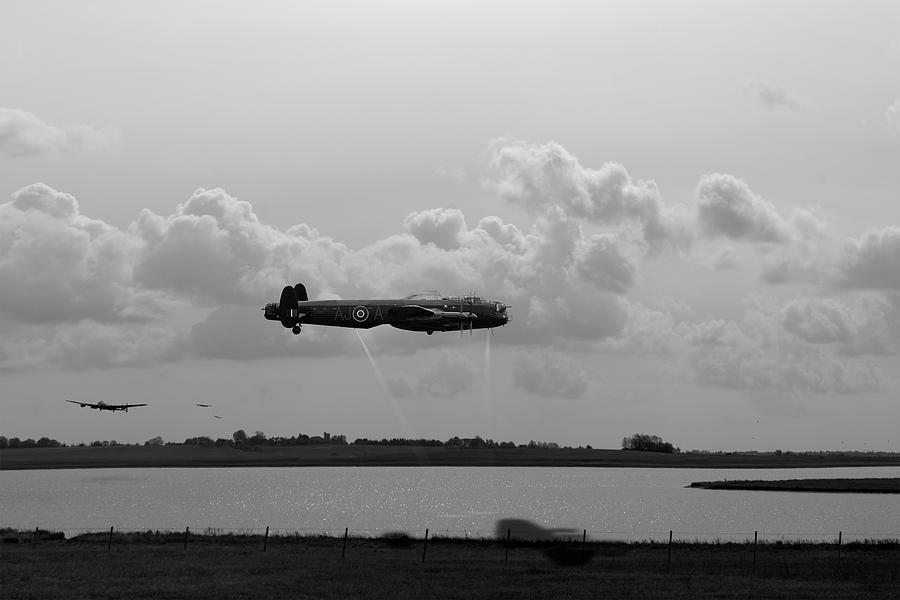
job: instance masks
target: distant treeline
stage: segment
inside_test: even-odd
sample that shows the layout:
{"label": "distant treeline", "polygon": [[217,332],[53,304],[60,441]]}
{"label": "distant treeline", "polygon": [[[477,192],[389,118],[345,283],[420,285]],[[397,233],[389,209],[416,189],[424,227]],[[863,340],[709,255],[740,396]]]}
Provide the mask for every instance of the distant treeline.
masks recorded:
{"label": "distant treeline", "polygon": [[[187,438],[183,444],[187,445],[236,447],[240,449],[264,446],[289,446],[329,444],[338,445],[349,445],[344,434],[335,435],[325,432],[320,436],[311,436],[301,433],[293,437],[268,437],[260,431],[249,437],[244,430],[237,430],[231,438],[221,438],[214,440],[208,437]],[[355,445],[408,446],[472,448],[560,448],[557,443],[531,441],[527,444],[517,445],[511,441],[497,442],[477,436],[470,438],[462,438],[455,436],[445,441],[421,438],[385,438],[379,439],[358,438],[351,443]]]}
{"label": "distant treeline", "polygon": [[347,445],[346,436],[342,434],[333,435],[325,431],[322,436],[311,436],[301,433],[293,437],[267,437],[263,431],[256,431],[251,437],[242,429],[234,432],[232,438],[219,438],[215,440],[205,436],[189,438],[184,441],[184,445],[232,447],[242,449],[250,447],[269,446],[289,446],[329,444],[338,445]]}
{"label": "distant treeline", "polygon": [[623,450],[647,451],[651,452],[672,453],[681,453],[680,448],[673,447],[673,444],[666,442],[659,436],[636,433],[629,437],[623,438],[622,445]]}
{"label": "distant treeline", "polygon": [[25,440],[15,437],[8,439],[4,436],[0,436],[0,449],[13,448],[31,448],[38,447],[42,448],[51,447],[63,447],[67,445],[56,440],[47,437],[43,437],[36,441],[31,438]]}
{"label": "distant treeline", "polygon": [[[165,442],[160,435],[140,444],[125,444],[112,440],[97,441],[74,444],[75,447],[146,446],[179,445],[229,447],[244,449],[266,446],[295,446],[328,444],[337,445],[349,445],[345,435],[325,432],[320,436],[300,433],[296,436],[288,437],[278,436],[269,438],[263,431],[257,431],[251,436],[241,429],[234,432],[231,438],[222,438],[214,439],[207,436],[188,437],[181,445],[175,442]],[[526,444],[517,444],[511,441],[498,442],[478,436],[470,438],[462,438],[455,436],[445,441],[420,438],[385,438],[379,439],[358,438],[351,443],[355,445],[413,446],[483,449],[539,448],[546,449],[557,449],[563,447],[554,442],[530,441]],[[0,449],[46,447],[64,447],[68,445],[46,437],[36,441],[32,439],[22,440],[16,437],[8,439],[0,435]],[[590,445],[578,448],[592,449]]]}
{"label": "distant treeline", "polygon": [[545,442],[531,441],[527,444],[517,444],[511,441],[497,442],[491,439],[484,439],[478,435],[473,438],[462,438],[455,436],[445,441],[429,439],[384,438],[380,440],[372,440],[365,438],[357,438],[352,444],[359,445],[408,446],[416,446],[458,448],[485,448],[489,449],[536,448],[547,448],[551,449],[560,448],[559,444],[552,442]]}
{"label": "distant treeline", "polygon": [[[421,438],[386,438],[378,439],[358,438],[350,443],[344,434],[335,435],[325,432],[320,436],[301,433],[292,437],[267,437],[262,431],[256,431],[251,437],[243,430],[238,430],[229,438],[214,439],[204,436],[188,438],[182,443],[164,441],[162,437],[158,436],[139,444],[120,443],[115,440],[94,441],[89,443],[66,444],[44,436],[37,440],[30,438],[23,440],[17,437],[0,436],[0,449],[74,447],[144,446],[181,445],[229,447],[240,449],[250,449],[268,446],[295,446],[328,444],[345,445],[413,446],[480,449],[534,449],[574,449],[570,446],[562,446],[554,442],[530,441],[526,444],[517,444],[511,441],[497,442],[477,436],[470,438],[453,437],[445,441]],[[759,455],[813,456],[827,457],[857,455],[893,455],[896,453],[881,451],[847,451],[843,450],[785,451],[780,450],[768,451],[713,451],[692,449],[685,452],[656,435],[636,434],[622,439],[622,451],[643,451],[697,455]],[[590,444],[576,448],[591,450]]]}

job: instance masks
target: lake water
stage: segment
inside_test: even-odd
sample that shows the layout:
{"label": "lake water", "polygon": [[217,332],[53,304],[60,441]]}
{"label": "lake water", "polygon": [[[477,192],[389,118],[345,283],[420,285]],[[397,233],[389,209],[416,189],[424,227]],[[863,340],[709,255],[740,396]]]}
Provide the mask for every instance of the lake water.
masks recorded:
{"label": "lake water", "polygon": [[673,529],[677,539],[752,539],[754,530],[764,539],[832,540],[841,531],[845,540],[900,538],[900,497],[892,494],[833,494],[708,490],[684,488],[693,481],[729,479],[778,479],[848,477],[900,477],[900,467],[767,470],[711,469],[420,467],[356,467],[254,468],[169,468],[0,471],[0,526],[27,529],[40,528],[74,533],[105,530],[169,530],[261,532],[270,526],[275,533],[324,533],[341,536],[346,526],[352,534],[376,536],[389,531],[405,531],[420,538],[427,527],[432,534],[478,537],[492,536],[497,520],[520,517],[549,528],[587,530],[589,539],[664,540]]}

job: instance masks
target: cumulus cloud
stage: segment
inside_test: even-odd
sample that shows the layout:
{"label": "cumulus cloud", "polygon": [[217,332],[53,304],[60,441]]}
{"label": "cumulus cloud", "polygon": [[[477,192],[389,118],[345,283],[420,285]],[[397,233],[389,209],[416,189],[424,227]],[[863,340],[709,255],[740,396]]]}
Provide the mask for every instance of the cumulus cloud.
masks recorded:
{"label": "cumulus cloud", "polygon": [[766,283],[773,285],[780,285],[801,282],[808,282],[817,283],[821,282],[823,275],[822,271],[824,267],[815,257],[785,256],[777,259],[766,266],[762,274],[762,280]]}
{"label": "cumulus cloud", "polygon": [[386,378],[386,384],[392,397],[399,399],[408,398],[413,395],[413,388],[405,377],[396,374],[390,375]]}
{"label": "cumulus cloud", "polygon": [[796,298],[780,306],[772,303],[758,303],[748,307],[740,320],[711,317],[694,321],[689,314],[677,315],[666,307],[654,309],[640,305],[633,306],[622,335],[600,345],[603,351],[644,355],[657,354],[682,366],[683,373],[699,385],[737,388],[822,393],[861,393],[882,389],[884,382],[881,372],[868,360],[871,355],[895,354],[900,344],[900,293],[897,297],[873,295],[858,298],[848,303],[826,298]]}
{"label": "cumulus cloud", "polygon": [[97,128],[86,125],[78,125],[62,128],[51,125],[43,121],[33,114],[20,109],[0,107],[0,152],[13,157],[20,157],[53,151],[68,152],[109,149],[118,145],[121,137],[119,131],[111,127]]}
{"label": "cumulus cloud", "polygon": [[889,106],[886,110],[885,116],[888,126],[896,133],[900,134],[900,99],[898,99]]}
{"label": "cumulus cloud", "polygon": [[648,307],[638,302],[629,307],[627,320],[620,335],[603,341],[599,346],[601,351],[617,354],[679,356],[687,352],[686,340],[691,326],[687,323],[688,315],[677,306],[666,306],[658,308]]}
{"label": "cumulus cloud", "polygon": [[287,335],[287,331],[276,324],[263,321],[258,307],[224,306],[215,309],[202,321],[194,325],[183,341],[183,354],[203,358],[238,360],[248,360],[297,356],[315,357],[330,356],[355,352],[359,349],[355,339],[328,328],[305,327],[301,336]]}
{"label": "cumulus cloud", "polygon": [[134,288],[132,280],[132,264],[139,249],[138,241],[132,236],[100,221],[81,216],[77,199],[39,182],[14,192],[11,202],[0,205],[0,312],[13,318],[31,322],[50,322],[88,318],[100,321],[110,321],[137,318],[143,313],[153,313],[155,301],[152,295],[142,294]]}
{"label": "cumulus cloud", "polygon": [[752,389],[773,389],[791,391],[809,391],[819,393],[858,393],[879,390],[884,385],[881,376],[875,367],[864,361],[844,359],[815,348],[801,347],[806,352],[794,353],[787,361],[779,354],[772,353],[749,342],[700,351],[693,356],[692,364],[696,380],[699,384]]}
{"label": "cumulus cloud", "polygon": [[[825,222],[814,208],[795,208],[787,219],[778,213],[773,204],[753,192],[743,180],[727,174],[710,174],[702,177],[695,190],[698,224],[703,235],[709,238],[724,238],[737,242],[768,244],[762,280],[770,284],[782,284],[802,281],[816,283],[822,281],[829,266],[827,259],[827,248],[832,240]],[[732,268],[738,265],[734,249],[726,247],[712,260],[715,269]]]}
{"label": "cumulus cloud", "polygon": [[754,193],[744,181],[733,176],[725,174],[710,174],[702,177],[696,189],[698,216],[702,231],[709,237],[723,236],[731,239],[782,244],[789,242],[791,237],[789,224],[778,213],[771,203]]}
{"label": "cumulus cloud", "polygon": [[533,144],[515,140],[501,139],[495,141],[490,148],[490,166],[495,172],[487,184],[502,196],[539,214],[551,207],[559,207],[570,217],[585,219],[594,223],[614,226],[633,221],[642,227],[643,238],[652,251],[666,247],[684,247],[691,241],[678,207],[664,206],[657,186],[653,181],[633,180],[622,164],[607,162],[598,169],[583,167],[578,159],[557,143]]}
{"label": "cumulus cloud", "polygon": [[782,322],[785,329],[806,341],[814,344],[831,343],[850,343],[857,335],[852,316],[846,306],[834,299],[823,299],[807,298],[792,301],[785,307]]}
{"label": "cumulus cloud", "polygon": [[[293,336],[260,339],[241,311],[275,299],[285,283],[305,282],[313,298],[398,296],[428,286],[451,294],[474,290],[512,305],[517,326],[509,329],[504,342],[525,343],[566,338],[591,341],[619,335],[627,318],[627,301],[620,296],[634,286],[637,268],[628,255],[629,227],[636,223],[649,240],[671,230],[654,185],[631,181],[622,168],[611,164],[602,175],[574,164],[572,174],[585,180],[595,206],[589,210],[572,203],[545,203],[528,230],[489,215],[470,228],[460,210],[439,208],[412,213],[403,220],[403,232],[353,250],[304,223],[282,230],[261,223],[250,204],[219,189],[199,189],[165,216],[144,209],[126,231],[83,216],[76,198],[39,183],[18,191],[9,204],[0,206],[0,312],[14,319],[33,322],[89,319],[100,322],[165,318],[173,303],[186,303],[212,311],[182,339],[182,351],[191,355],[236,359],[298,353],[288,342]],[[619,234],[583,235],[581,223],[601,217],[621,224]],[[322,343],[321,352],[342,352],[339,343],[304,332],[307,346]],[[398,336],[385,336],[378,342],[388,349],[403,349],[408,343]],[[229,333],[216,326],[226,320],[235,320]],[[272,336],[284,332],[272,326]]]}
{"label": "cumulus cloud", "polygon": [[829,298],[798,298],[788,303],[782,310],[782,324],[785,330],[812,344],[832,344],[838,354],[846,356],[859,355],[895,354],[900,346],[900,293],[878,294],[866,293],[845,301]]}
{"label": "cumulus cloud", "polygon": [[592,236],[585,245],[584,250],[577,260],[577,269],[582,278],[594,284],[598,289],[616,293],[624,294],[634,285],[636,274],[636,268],[622,252],[616,243],[615,236],[605,234]]}
{"label": "cumulus cloud", "polygon": [[403,227],[423,244],[431,243],[445,250],[452,250],[460,247],[460,237],[467,231],[465,219],[462,212],[456,209],[444,209],[438,208],[409,214],[404,220]]}
{"label": "cumulus cloud", "polygon": [[76,370],[110,367],[136,366],[183,359],[181,335],[166,324],[144,323],[100,323],[89,320],[82,320],[65,326],[53,325],[33,325],[26,329],[19,328],[0,336],[0,371],[8,371],[54,367]]}
{"label": "cumulus cloud", "polygon": [[788,221],[792,234],[790,243],[777,246],[767,253],[762,278],[765,283],[778,285],[805,282],[819,285],[830,279],[835,268],[836,239],[828,231],[825,223],[814,211],[806,209],[795,209]]}
{"label": "cumulus cloud", "polygon": [[132,229],[144,243],[144,250],[135,267],[135,280],[146,286],[192,296],[210,304],[259,302],[260,290],[279,291],[287,281],[317,282],[321,291],[332,291],[342,280],[339,264],[347,252],[346,248],[305,225],[295,226],[284,232],[260,223],[249,202],[236,199],[220,189],[207,190],[200,188],[186,202],[178,204],[173,214],[163,217],[146,210],[142,211]]}
{"label": "cumulus cloud", "polygon": [[472,388],[475,381],[479,379],[478,371],[466,357],[458,353],[449,351],[443,353],[437,361],[421,375],[415,390],[422,395],[444,398],[456,396]]}
{"label": "cumulus cloud", "polygon": [[871,319],[872,313],[862,305],[850,308],[833,299],[797,298],[782,307],[770,304],[760,304],[749,308],[740,322],[718,319],[711,319],[693,326],[687,339],[691,347],[690,358],[696,381],[701,384],[753,389],[773,389],[822,393],[860,393],[883,388],[883,378],[879,370],[866,359],[866,355],[874,353],[873,340],[863,338],[863,332],[870,332],[875,324]]}
{"label": "cumulus cloud", "polygon": [[[595,341],[619,335],[624,328],[627,318],[627,301],[608,293],[592,291],[585,288],[572,288],[563,295],[544,297],[535,296],[513,306],[522,306],[523,319],[526,323],[519,324],[518,312],[516,308],[516,337],[526,343],[535,343],[560,339],[586,341]],[[525,329],[519,332],[520,327]]]}
{"label": "cumulus cloud", "polygon": [[859,289],[900,290],[900,226],[889,226],[882,229],[869,231],[861,239],[848,241],[838,265],[838,283],[844,286]]}
{"label": "cumulus cloud", "polygon": [[[504,343],[528,343],[572,339],[588,342],[619,335],[627,319],[628,302],[620,295],[632,288],[637,273],[618,237],[607,233],[585,238],[579,221],[555,205],[536,217],[531,229],[522,229],[495,216],[484,217],[471,229],[458,209],[435,209],[412,213],[402,223],[406,231],[353,250],[304,223],[282,230],[260,223],[251,204],[220,189],[199,189],[166,216],[145,209],[125,231],[81,214],[78,200],[41,183],[18,190],[0,211],[0,315],[23,324],[88,321],[112,324],[130,322],[159,324],[188,313],[201,320],[174,341],[181,356],[239,359],[303,354],[307,350],[328,355],[350,351],[331,330],[307,327],[301,342],[273,324],[255,323],[260,305],[276,299],[285,283],[306,282],[312,298],[395,297],[429,286],[452,294],[472,290],[512,305],[516,326],[504,331]],[[413,351],[425,342],[395,335],[378,337],[375,343],[388,351]]]}
{"label": "cumulus cloud", "polygon": [[[284,232],[260,223],[249,203],[232,197],[222,190],[198,190],[166,218],[144,210],[131,229],[144,246],[134,268],[134,280],[142,286],[191,297],[210,306],[226,303],[245,305],[261,303],[261,292],[275,297],[285,282],[305,282],[312,297],[394,297],[429,286],[452,294],[473,289],[517,307],[515,316],[524,326],[510,332],[515,341],[562,336],[573,330],[579,335],[614,336],[624,321],[622,302],[613,292],[623,292],[633,279],[633,269],[611,242],[585,241],[578,221],[555,209],[537,218],[531,230],[526,232],[498,217],[486,217],[470,230],[460,210],[434,209],[409,214],[404,221],[405,233],[393,235],[354,251],[302,223]],[[584,285],[589,281],[609,291],[587,301]],[[591,326],[583,327],[584,318],[590,319]]]}
{"label": "cumulus cloud", "polygon": [[711,263],[713,268],[716,270],[729,270],[737,268],[740,262],[733,247],[726,246],[718,249],[713,258]]}
{"label": "cumulus cloud", "polygon": [[775,83],[758,80],[753,80],[748,82],[744,86],[744,93],[748,96],[767,108],[778,108],[799,109],[806,107],[806,102],[800,97],[783,86]]}
{"label": "cumulus cloud", "polygon": [[[238,360],[307,354],[334,355],[358,351],[345,330],[307,327],[299,338],[261,319],[260,306],[276,299],[285,283],[305,282],[312,298],[396,297],[428,286],[452,295],[471,290],[512,305],[513,322],[498,339],[501,343],[546,345],[561,342],[609,351],[681,356],[701,384],[813,388],[812,375],[837,363],[832,389],[859,390],[878,376],[855,357],[895,350],[896,304],[885,301],[844,307],[801,302],[740,321],[695,320],[693,315],[666,307],[646,308],[625,298],[638,282],[638,261],[654,236],[654,221],[673,235],[684,222],[669,217],[652,185],[632,181],[620,166],[588,170],[558,145],[530,146],[512,143],[497,158],[495,183],[514,201],[532,204],[536,214],[530,226],[520,227],[495,216],[481,217],[473,227],[457,209],[436,208],[407,214],[398,233],[355,250],[302,223],[284,230],[261,223],[251,204],[220,189],[199,189],[164,216],[145,209],[125,231],[83,215],[75,197],[38,183],[18,191],[0,210],[0,316],[17,325],[3,341],[15,339],[27,364],[78,365],[61,356],[59,348],[76,354],[76,345],[46,334],[45,323],[63,324],[99,349],[83,355],[102,364],[117,364],[113,347],[129,363],[189,356]],[[798,280],[802,257],[816,255],[813,241],[826,236],[820,220],[812,211],[795,211],[786,220],[742,181],[729,175],[710,175],[698,187],[698,217],[707,235],[772,244],[766,251],[786,265],[779,276],[770,266],[773,279]],[[897,289],[897,228],[885,228],[850,243],[836,272],[845,288]],[[550,384],[576,397],[583,377],[559,356],[527,355],[516,364],[538,366],[540,377],[520,371],[515,384],[540,393]],[[472,366],[444,356],[441,369],[430,370],[416,386],[397,381],[398,390],[439,396],[461,393],[444,373],[473,373]],[[372,340],[383,351],[403,352],[448,343],[451,336],[416,336],[393,330]],[[0,349],[0,366],[18,364],[9,344]],[[156,334],[144,339],[131,324],[144,323]],[[181,316],[178,335],[167,329],[175,314]],[[790,372],[785,366],[796,357],[802,367]],[[824,272],[821,264],[812,262],[808,271]],[[576,383],[568,389],[560,372]],[[31,343],[25,330],[36,331]]]}
{"label": "cumulus cloud", "polygon": [[540,350],[522,354],[516,360],[513,375],[514,385],[530,393],[543,397],[577,398],[581,397],[587,389],[587,380],[584,372],[578,363],[569,357],[556,351],[546,350]]}

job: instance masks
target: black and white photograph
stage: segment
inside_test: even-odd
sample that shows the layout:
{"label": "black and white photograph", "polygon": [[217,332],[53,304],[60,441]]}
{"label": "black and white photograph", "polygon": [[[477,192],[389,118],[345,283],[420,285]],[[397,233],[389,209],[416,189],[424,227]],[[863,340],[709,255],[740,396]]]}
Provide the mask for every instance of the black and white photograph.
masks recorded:
{"label": "black and white photograph", "polygon": [[9,0],[0,5],[0,597],[22,599],[135,598],[897,598],[900,590],[900,3],[889,0],[560,0],[555,2],[362,0]]}

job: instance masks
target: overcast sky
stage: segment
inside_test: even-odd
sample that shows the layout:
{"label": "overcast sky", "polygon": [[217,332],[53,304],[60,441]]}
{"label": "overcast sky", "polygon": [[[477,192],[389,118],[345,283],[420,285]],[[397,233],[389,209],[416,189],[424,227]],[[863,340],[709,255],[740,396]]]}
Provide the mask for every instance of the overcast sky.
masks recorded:
{"label": "overcast sky", "polygon": [[[634,432],[656,434],[684,449],[900,450],[900,4],[891,1],[655,2],[53,2],[4,2],[0,33],[0,436],[79,442],[230,437],[237,428],[274,435],[340,433],[355,437],[468,437],[614,447]],[[363,332],[375,369],[354,330],[306,327],[300,337],[263,318],[260,308],[293,282],[305,282],[311,298],[399,297],[430,288],[453,294],[472,292],[511,304],[512,322],[492,335],[420,334],[382,327]],[[126,414],[84,410],[63,400],[149,403]]]}

